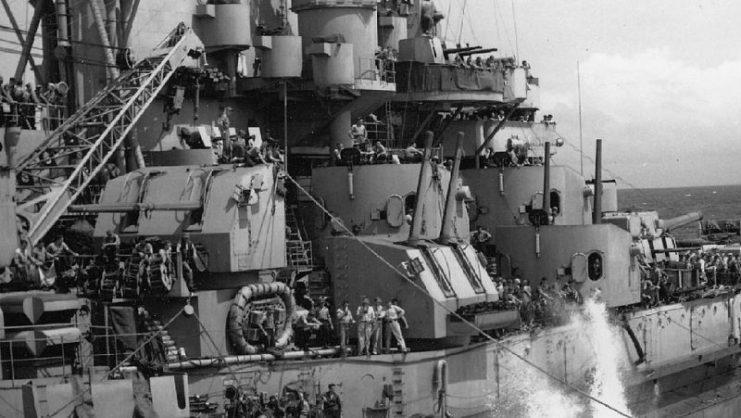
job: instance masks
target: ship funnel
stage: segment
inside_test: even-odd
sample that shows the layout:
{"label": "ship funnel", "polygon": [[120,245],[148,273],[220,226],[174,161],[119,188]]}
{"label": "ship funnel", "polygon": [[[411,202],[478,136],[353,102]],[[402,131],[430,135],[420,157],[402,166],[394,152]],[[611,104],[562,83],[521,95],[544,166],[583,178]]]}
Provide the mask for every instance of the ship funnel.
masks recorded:
{"label": "ship funnel", "polygon": [[678,228],[693,222],[699,221],[703,219],[703,214],[700,212],[692,212],[665,220],[661,219],[657,221],[657,227],[667,231]]}
{"label": "ship funnel", "polygon": [[458,132],[456,146],[455,157],[448,188],[442,223],[441,234],[438,240],[444,244],[448,244],[456,240],[455,227],[455,199],[459,177],[460,162],[462,157],[464,132]]}
{"label": "ship funnel", "polygon": [[545,218],[546,224],[550,224],[550,215],[551,211],[550,198],[550,151],[551,145],[550,141],[545,142],[544,170],[543,193],[543,210],[548,214]]}
{"label": "ship funnel", "polygon": [[432,150],[433,133],[430,131],[425,131],[424,152],[416,194],[416,201],[411,228],[409,234],[408,243],[412,245],[416,244],[421,238],[423,219],[423,210],[425,198],[424,191],[432,176],[432,170],[430,161]]}
{"label": "ship funnel", "polygon": [[600,224],[602,217],[602,151],[602,139],[596,139],[595,171],[593,204],[593,224]]}

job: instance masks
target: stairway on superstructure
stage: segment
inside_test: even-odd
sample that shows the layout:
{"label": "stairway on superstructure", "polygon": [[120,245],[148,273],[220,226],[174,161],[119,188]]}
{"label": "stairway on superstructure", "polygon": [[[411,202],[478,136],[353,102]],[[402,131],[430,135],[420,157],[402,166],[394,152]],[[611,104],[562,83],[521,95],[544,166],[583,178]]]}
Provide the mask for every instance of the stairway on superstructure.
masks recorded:
{"label": "stairway on superstructure", "polygon": [[27,221],[27,237],[31,245],[41,240],[74,201],[89,192],[88,188],[105,165],[123,143],[124,139],[180,66],[188,59],[197,59],[200,55],[200,41],[184,24],[180,24],[160,43],[151,56],[140,61],[101,91],[61,125],[32,153],[17,166],[19,178],[29,179],[17,186],[17,214]]}
{"label": "stairway on superstructure", "polygon": [[304,237],[306,235],[301,226],[296,215],[297,205],[289,205],[286,209],[286,246],[287,266],[299,275],[312,271],[313,266],[311,241],[305,240]]}
{"label": "stairway on superstructure", "polygon": [[317,269],[318,266],[314,263],[312,249],[312,243],[306,237],[306,232],[296,214],[299,205],[288,205],[286,209],[286,250],[288,271],[292,277],[297,277],[306,276],[306,283],[309,297],[315,301],[322,297],[329,298],[331,293],[329,278],[325,272]]}

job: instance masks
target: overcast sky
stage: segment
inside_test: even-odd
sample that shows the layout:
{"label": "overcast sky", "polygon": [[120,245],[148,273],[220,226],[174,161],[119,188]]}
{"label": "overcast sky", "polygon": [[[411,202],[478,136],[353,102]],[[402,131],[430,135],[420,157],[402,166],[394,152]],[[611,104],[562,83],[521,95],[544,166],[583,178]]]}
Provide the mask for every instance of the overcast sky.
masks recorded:
{"label": "overcast sky", "polygon": [[[558,123],[558,129],[568,142],[555,157],[555,162],[579,169],[578,100],[576,66],[580,61],[582,96],[584,151],[589,158],[594,154],[594,138],[604,138],[605,168],[619,177],[621,186],[654,187],[730,184],[741,184],[741,9],[741,1],[737,0],[513,0],[436,0],[439,9],[448,16],[441,22],[441,30],[447,39],[456,41],[460,32],[462,41],[500,49],[502,55],[517,54],[518,59],[530,61],[534,75],[540,77],[542,113],[553,114]],[[0,52],[0,73],[8,77],[14,70],[18,55]],[[25,0],[10,0],[21,26],[28,21]],[[13,33],[0,31],[0,47],[18,49]],[[585,159],[585,173],[593,173],[592,162]],[[8,25],[4,10],[0,9],[0,25]]]}
{"label": "overcast sky", "polygon": [[[504,55],[519,52],[518,58],[531,63],[533,73],[540,78],[542,112],[554,114],[560,132],[570,144],[559,149],[554,161],[579,169],[578,97],[576,67],[580,61],[584,150],[590,157],[594,155],[594,138],[602,138],[605,167],[622,179],[620,186],[660,187],[730,184],[741,184],[741,0],[663,0],[641,1],[589,0],[514,0],[514,14],[511,0],[453,0],[454,7],[448,8],[450,0],[437,0],[438,7],[444,14],[450,11],[449,23],[443,21],[442,29],[452,41],[458,38],[464,2],[466,6],[462,36],[484,46],[497,46]],[[585,159],[585,173],[593,174],[593,163]]]}

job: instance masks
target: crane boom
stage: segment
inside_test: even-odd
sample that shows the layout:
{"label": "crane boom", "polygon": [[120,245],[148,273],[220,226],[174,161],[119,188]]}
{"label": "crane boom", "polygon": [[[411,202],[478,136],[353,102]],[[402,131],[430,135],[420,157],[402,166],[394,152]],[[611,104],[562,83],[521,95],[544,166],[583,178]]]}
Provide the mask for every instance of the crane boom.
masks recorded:
{"label": "crane boom", "polygon": [[158,46],[148,58],[143,59],[101,91],[51,134],[37,149],[18,164],[17,173],[30,181],[27,185],[18,184],[16,215],[27,224],[26,236],[30,244],[36,243],[46,234],[90,183],[113,155],[124,139],[180,66],[197,66],[203,45],[191,29],[181,23]]}

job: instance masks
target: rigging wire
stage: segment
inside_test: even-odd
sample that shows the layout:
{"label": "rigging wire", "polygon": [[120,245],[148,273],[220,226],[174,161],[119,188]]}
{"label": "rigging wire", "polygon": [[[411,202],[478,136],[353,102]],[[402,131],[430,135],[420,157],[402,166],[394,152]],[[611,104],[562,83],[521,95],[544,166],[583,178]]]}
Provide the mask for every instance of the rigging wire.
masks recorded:
{"label": "rigging wire", "polygon": [[463,22],[465,15],[466,12],[467,0],[464,0],[464,1],[461,14],[459,30],[457,41],[458,46],[459,45],[461,44],[463,28]]}
{"label": "rigging wire", "polygon": [[452,2],[456,0],[449,0],[447,13],[446,15],[447,19],[446,20],[445,29],[443,37],[443,40],[447,40],[447,37],[451,19]]}
{"label": "rigging wire", "polygon": [[[184,306],[169,319],[168,322],[150,336],[113,368],[104,374],[100,382],[108,378],[108,377],[122,366],[130,361],[136,354],[138,352],[153,340],[161,335],[166,329],[170,325],[184,312],[185,306]],[[52,418],[74,403],[91,390],[92,382],[89,389],[82,390],[59,408],[48,415],[49,418]]]}
{"label": "rigging wire", "polygon": [[[2,52],[14,54],[20,54],[23,52],[22,51],[11,49],[10,48],[0,47],[0,52]],[[43,58],[41,54],[35,53],[33,53],[29,54],[35,58]]]}
{"label": "rigging wire", "polygon": [[495,22],[494,26],[497,28],[497,34],[501,37],[500,31],[500,27],[503,28],[501,32],[505,35],[502,37],[501,41],[506,41],[510,50],[510,51],[514,52],[515,49],[511,38],[508,31],[504,27],[504,19],[502,11],[497,5],[497,0],[494,0],[493,3]]}
{"label": "rigging wire", "polygon": [[515,4],[514,0],[511,0],[512,10],[513,25],[515,42],[515,55],[516,59],[520,56],[519,53],[519,46],[517,28],[517,21],[515,13]]}
{"label": "rigging wire", "polygon": [[[16,47],[23,47],[22,43],[21,45],[17,40],[12,40],[0,38],[0,42],[4,42],[7,43]],[[34,46],[31,48],[39,51],[42,51],[42,48]]]}
{"label": "rigging wire", "polygon": [[297,188],[323,212],[329,217],[332,223],[337,225],[341,228],[376,258],[423,294],[430,298],[431,301],[445,311],[473,329],[479,334],[493,343],[498,347],[514,356],[541,373],[564,387],[611,410],[621,416],[628,417],[632,416],[622,411],[586,392],[572,385],[560,378],[552,374],[543,368],[527,359],[491,336],[474,324],[456,312],[440,301],[436,299],[421,285],[410,279],[395,266],[388,261],[351,231],[349,228],[319,202],[294,179],[287,173],[285,173],[286,178],[290,180]]}

